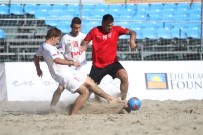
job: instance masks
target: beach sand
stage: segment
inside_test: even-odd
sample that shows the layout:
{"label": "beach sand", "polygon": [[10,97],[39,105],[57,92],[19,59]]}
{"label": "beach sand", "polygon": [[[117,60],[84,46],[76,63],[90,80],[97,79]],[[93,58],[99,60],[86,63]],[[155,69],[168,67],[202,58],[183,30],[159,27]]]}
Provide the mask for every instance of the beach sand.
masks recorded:
{"label": "beach sand", "polygon": [[178,101],[168,100],[164,101],[148,100],[142,100],[142,105],[140,109],[129,114],[120,114],[119,111],[122,108],[121,104],[117,104],[99,103],[93,101],[84,106],[84,108],[76,115],[69,116],[66,111],[66,108],[68,104],[64,101],[59,102],[57,105],[57,111],[54,113],[49,113],[49,106],[50,102],[46,101],[45,102],[41,101],[35,102],[12,101],[0,102],[0,135],[134,135],[199,135],[203,135],[203,100],[192,100]]}

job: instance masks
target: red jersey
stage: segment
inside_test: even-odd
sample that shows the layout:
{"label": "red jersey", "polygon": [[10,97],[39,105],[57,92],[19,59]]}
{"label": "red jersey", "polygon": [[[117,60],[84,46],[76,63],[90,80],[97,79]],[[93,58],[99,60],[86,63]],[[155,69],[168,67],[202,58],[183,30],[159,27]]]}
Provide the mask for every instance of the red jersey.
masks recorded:
{"label": "red jersey", "polygon": [[117,49],[118,39],[120,35],[123,35],[127,33],[128,29],[120,26],[113,26],[111,32],[106,34],[104,33],[102,33],[102,27],[100,26],[96,27],[94,27],[87,35],[84,40],[87,41],[91,41],[92,39],[92,54],[93,66],[97,67],[98,68],[102,68],[107,66],[117,61]]}

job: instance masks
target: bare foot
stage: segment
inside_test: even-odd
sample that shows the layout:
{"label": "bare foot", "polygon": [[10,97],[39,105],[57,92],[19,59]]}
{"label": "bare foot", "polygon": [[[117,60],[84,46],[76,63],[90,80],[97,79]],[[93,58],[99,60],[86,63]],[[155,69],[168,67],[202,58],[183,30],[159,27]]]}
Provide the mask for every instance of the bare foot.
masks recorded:
{"label": "bare foot", "polygon": [[124,107],[117,113],[122,114],[128,114],[132,111],[127,107]]}
{"label": "bare foot", "polygon": [[123,100],[117,98],[111,97],[109,101],[109,103],[122,103],[126,104],[126,102],[127,101]]}

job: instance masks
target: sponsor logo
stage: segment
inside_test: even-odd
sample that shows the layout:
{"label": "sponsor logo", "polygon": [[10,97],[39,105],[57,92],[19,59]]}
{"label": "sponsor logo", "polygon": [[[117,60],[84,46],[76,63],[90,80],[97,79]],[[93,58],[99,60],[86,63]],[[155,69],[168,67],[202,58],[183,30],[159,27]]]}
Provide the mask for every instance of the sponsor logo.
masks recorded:
{"label": "sponsor logo", "polygon": [[165,73],[145,73],[145,77],[146,87],[148,89],[168,89],[168,87],[167,74]]}

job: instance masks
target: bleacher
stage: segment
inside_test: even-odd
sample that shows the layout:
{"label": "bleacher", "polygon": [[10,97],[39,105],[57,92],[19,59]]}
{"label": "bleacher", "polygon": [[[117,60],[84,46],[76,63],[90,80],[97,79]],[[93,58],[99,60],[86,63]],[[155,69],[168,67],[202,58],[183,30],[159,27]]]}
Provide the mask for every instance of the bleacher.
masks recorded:
{"label": "bleacher", "polygon": [[[122,60],[183,60],[187,59],[196,60],[200,60],[203,56],[198,55],[201,51],[202,28],[201,19],[201,3],[164,3],[166,4],[158,3],[154,4],[77,4],[10,4],[12,5],[4,4],[0,4],[0,51],[1,49],[0,57],[0,61],[32,61],[34,53],[38,47],[44,40],[47,30],[51,27],[57,27],[64,33],[70,32],[70,22],[73,17],[77,16],[82,19],[82,32],[86,33],[93,27],[101,24],[102,15],[109,13],[113,15],[115,20],[114,25],[120,25],[131,29],[137,32],[137,41],[138,47],[136,52],[130,52],[130,49],[128,45],[128,40],[129,36],[121,36],[119,40],[118,56]],[[91,60],[91,56],[90,49],[87,54],[88,60]]]}

